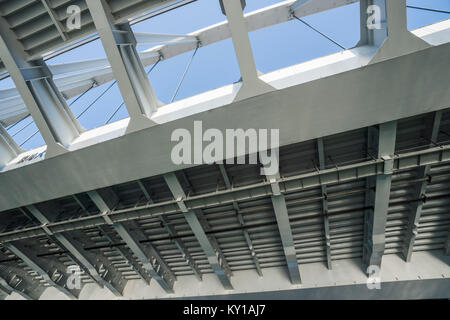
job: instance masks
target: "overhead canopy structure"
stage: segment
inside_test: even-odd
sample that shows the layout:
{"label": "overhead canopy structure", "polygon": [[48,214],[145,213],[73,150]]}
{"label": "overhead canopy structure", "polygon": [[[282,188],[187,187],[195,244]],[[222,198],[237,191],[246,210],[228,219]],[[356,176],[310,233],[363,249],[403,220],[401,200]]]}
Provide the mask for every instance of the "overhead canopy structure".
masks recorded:
{"label": "overhead canopy structure", "polygon": [[[20,296],[30,299],[44,297],[92,298],[120,296],[153,298],[191,296],[367,298],[448,298],[450,237],[449,187],[450,183],[450,72],[450,19],[408,32],[406,25],[406,0],[332,0],[286,1],[243,15],[244,0],[220,0],[226,21],[186,35],[133,33],[130,23],[184,4],[190,1],[104,1],[10,0],[0,2],[0,61],[16,87],[0,91],[0,121],[6,126],[30,114],[47,145],[24,152],[0,125],[0,298]],[[361,39],[356,47],[265,74],[257,72],[247,32],[360,1]],[[279,175],[261,175],[260,164],[175,165],[171,160],[171,133],[182,127],[193,131],[194,121],[203,122],[203,129],[280,129]],[[165,105],[158,101],[143,67],[231,37],[242,78],[236,83]],[[89,131],[80,126],[65,100],[78,95],[91,86],[105,83],[116,80],[130,117]],[[99,38],[108,57],[59,65],[47,65],[45,58],[74,47],[73,40]],[[77,4],[82,11],[81,30],[65,30],[66,7]],[[367,28],[367,8],[374,4],[381,7],[381,28]],[[81,270],[82,285],[77,290],[67,286],[69,267]],[[366,284],[373,270],[381,271],[382,290],[369,290]],[[135,50],[138,43],[159,44],[143,52]],[[95,286],[95,290],[82,290],[87,286]]]}

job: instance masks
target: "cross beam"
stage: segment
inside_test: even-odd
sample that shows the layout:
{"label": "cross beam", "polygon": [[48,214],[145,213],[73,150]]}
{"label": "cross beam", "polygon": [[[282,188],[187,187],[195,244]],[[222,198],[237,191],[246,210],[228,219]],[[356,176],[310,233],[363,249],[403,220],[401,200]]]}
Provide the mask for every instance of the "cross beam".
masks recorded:
{"label": "cross beam", "polygon": [[397,125],[397,121],[393,121],[379,125],[378,144],[378,158],[384,160],[383,172],[375,177],[375,192],[373,202],[373,211],[369,211],[369,216],[366,221],[367,225],[365,239],[363,254],[363,266],[366,270],[370,266],[376,266],[380,268],[385,246],[385,231],[388,211],[392,177],[393,167],[394,162],[393,160],[395,148]]}
{"label": "cross beam", "polygon": [[[430,47],[430,45],[407,30],[406,7],[406,0],[360,0],[361,20],[361,39],[359,45],[366,44],[370,44],[380,48],[372,59],[370,63],[374,63],[393,58]],[[373,22],[381,24],[375,27]],[[379,9],[379,20],[376,19]]]}
{"label": "cross beam", "polygon": [[6,267],[8,266],[0,266],[0,285],[6,288],[10,291],[18,294],[24,298],[28,300],[38,300],[41,295],[46,288],[42,284],[35,280],[24,270],[20,268],[16,265],[12,266]]}
{"label": "cross beam", "polygon": [[64,28],[60,21],[59,21],[57,16],[54,11],[49,2],[49,0],[41,0],[41,1],[50,17],[52,19],[53,23],[55,26],[63,41],[64,41],[68,40],[68,38],[65,32],[64,33]]}
{"label": "cross beam", "polygon": [[[328,211],[327,188],[326,184],[321,186],[322,198],[322,211],[324,219],[324,229],[325,239],[326,251],[327,265],[328,269],[332,270],[331,251],[331,240],[329,222]],[[324,148],[323,138],[319,138],[317,141],[317,146],[319,161],[320,170],[325,170],[326,166]]]}
{"label": "cross beam", "polygon": [[279,174],[267,176],[267,178],[272,190],[272,194],[271,198],[283,247],[290,278],[292,284],[301,284],[301,279],[297,257],[288,213],[284,195],[281,192],[280,186],[278,182]]}
{"label": "cross beam", "polygon": [[103,214],[107,222],[117,233],[143,265],[144,268],[153,279],[168,293],[173,293],[173,287],[176,277],[160,256],[156,249],[152,245],[148,244],[144,246],[140,243],[137,231],[132,231],[131,228],[127,227],[127,224],[134,224],[133,229],[137,229],[137,223],[134,221],[130,223],[113,223],[107,214],[116,206],[119,201],[116,195],[113,193],[111,189],[107,189],[100,191],[91,191],[87,193],[97,207]]}
{"label": "cross beam", "polygon": [[[164,216],[159,216],[159,220],[161,221],[162,225],[171,237],[175,237],[172,240],[182,255],[183,258],[192,270],[195,275],[199,281],[202,281],[202,274],[194,259],[193,258],[181,240],[182,239],[177,239],[178,234],[174,227],[169,224],[168,219]],[[153,203],[152,199],[151,199],[150,195],[142,182],[138,179],[138,184],[146,199],[149,203]]]}
{"label": "cross beam", "polygon": [[[411,216],[409,217],[408,226],[403,251],[404,258],[406,262],[410,262],[412,255],[414,247],[414,243],[418,233],[418,229],[424,201],[418,201],[413,204],[411,209]],[[442,111],[436,111],[432,116],[432,120],[428,127],[429,127],[428,132],[424,138],[433,143],[437,142],[442,115]],[[416,187],[415,196],[416,199],[422,199],[425,195],[427,187],[430,181],[426,179]],[[427,165],[419,168],[418,178],[426,178],[429,174],[432,165]]]}
{"label": "cross beam", "polygon": [[130,123],[127,129],[128,133],[155,124],[149,119],[161,104],[158,100],[151,86],[143,66],[136,49],[136,39],[130,27],[129,23],[115,25],[109,6],[104,0],[86,0],[87,4],[106,53],[108,59],[128,111],[130,118]]}
{"label": "cross beam", "polygon": [[184,191],[174,172],[163,175],[165,180],[174,197],[177,201],[177,203],[201,247],[206,255],[211,267],[216,274],[223,286],[227,290],[232,290],[233,288],[230,279],[232,273],[223,255],[220,251],[220,248],[209,239],[204,230],[195,212],[187,209],[183,200],[186,196]]}
{"label": "cross beam", "polygon": [[[263,275],[262,270],[259,261],[258,257],[249,234],[247,230],[243,228],[243,234],[252,257],[252,259],[256,268],[258,274],[261,278]],[[227,172],[224,164],[219,164],[219,168],[223,179],[227,188],[227,189],[231,189],[231,183]],[[245,223],[238,204],[236,201],[233,201],[232,204],[236,214],[236,216],[241,226],[244,227]]]}

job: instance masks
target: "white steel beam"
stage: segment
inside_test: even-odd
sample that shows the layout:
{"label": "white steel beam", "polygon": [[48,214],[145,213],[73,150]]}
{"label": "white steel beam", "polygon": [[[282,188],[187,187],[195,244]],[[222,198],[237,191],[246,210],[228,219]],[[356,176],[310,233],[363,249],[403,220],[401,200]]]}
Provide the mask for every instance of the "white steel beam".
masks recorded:
{"label": "white steel beam", "polygon": [[195,212],[187,209],[183,201],[186,197],[185,193],[174,172],[163,175],[165,180],[174,197],[177,201],[178,205],[196,238],[204,252],[212,269],[216,274],[223,286],[227,290],[232,290],[233,288],[230,278],[232,275],[231,271],[223,255],[220,251],[220,248],[209,239],[198,218]]}
{"label": "white steel beam", "polygon": [[279,182],[279,174],[274,175],[267,175],[267,179],[270,184],[272,192],[271,198],[275,215],[284,252],[290,279],[292,284],[301,284],[301,279],[296,251],[294,242],[286,203],[284,194],[281,194],[281,190]]}
{"label": "white steel beam", "polygon": [[[386,165],[385,160],[375,159],[320,171],[316,171],[283,178],[278,181],[281,193],[290,193],[335,183],[346,182],[362,179],[382,174],[389,168],[389,164]],[[244,201],[252,199],[259,199],[273,195],[269,182],[264,181],[250,185],[212,192],[196,196],[189,196],[182,201],[188,210],[196,210],[221,205],[230,204],[234,201]],[[450,145],[443,146],[395,155],[394,159],[393,174],[406,170],[411,170],[420,166],[429,165],[438,165],[450,162]],[[113,222],[121,222],[152,217],[180,212],[180,203],[177,199],[161,203],[137,205],[129,208],[113,210],[108,216]],[[52,233],[58,233],[89,228],[107,224],[102,214],[94,214],[94,215],[47,224],[46,226]],[[28,227],[23,229],[0,233],[0,243],[20,240],[33,237],[45,236],[46,232],[40,227]]]}
{"label": "white steel beam", "polygon": [[[403,251],[403,255],[406,262],[410,262],[412,255],[414,247],[415,239],[417,237],[420,219],[424,202],[422,200],[415,202],[412,206],[411,214],[409,218],[408,225]],[[437,111],[432,115],[432,119],[431,124],[429,124],[430,129],[428,131],[427,138],[431,143],[435,143],[437,141],[442,115],[442,111]],[[415,199],[424,199],[426,192],[427,187],[430,181],[428,178],[421,183],[417,185],[415,195]],[[429,175],[431,167],[429,164],[418,169],[419,172],[418,175],[421,178],[425,178]]]}
{"label": "white steel beam", "polygon": [[242,79],[242,85],[236,97],[236,101],[237,101],[268,92],[273,91],[274,88],[259,78],[248,34],[247,22],[244,17],[242,4],[246,1],[236,0],[219,0],[222,8],[228,19],[228,26],[230,30],[233,43]]}
{"label": "white steel beam", "polygon": [[[324,222],[324,227],[325,243],[326,249],[327,265],[328,269],[332,269],[331,252],[331,240],[329,222],[328,211],[327,188],[326,184],[321,186],[322,198],[322,210]],[[325,170],[326,166],[323,138],[319,138],[317,141],[317,146],[319,162],[319,170]]]}
{"label": "white steel beam", "polygon": [[[173,287],[176,277],[160,256],[156,249],[151,244],[143,245],[140,243],[137,231],[131,231],[132,228],[128,228],[125,223],[114,223],[109,219],[108,214],[117,204],[119,200],[115,194],[109,189],[99,191],[91,191],[87,193],[90,198],[94,203],[103,215],[108,224],[113,228],[142,264],[144,268],[153,279],[168,293],[173,293]],[[137,229],[137,225],[133,225],[133,229]]]}
{"label": "white steel beam", "polygon": [[[375,63],[428,48],[430,45],[426,42],[407,30],[406,7],[406,0],[361,0],[360,9],[361,7],[361,40],[359,44],[369,44],[380,48],[370,62]],[[380,20],[377,22],[377,15],[379,10]],[[379,23],[379,26],[375,26],[374,23]]]}
{"label": "white steel beam", "polygon": [[47,157],[54,156],[66,152],[73,140],[79,136],[83,129],[73,115],[70,109],[53,81],[51,72],[42,60],[38,60],[30,62],[26,61],[24,51],[20,44],[14,37],[8,27],[5,21],[1,17],[0,22],[0,56],[16,86],[28,110],[42,135],[43,138],[47,145]]}
{"label": "white steel beam", "polygon": [[383,172],[375,177],[375,191],[373,204],[374,210],[368,212],[370,215],[366,221],[368,223],[367,228],[366,243],[364,243],[363,258],[363,266],[366,270],[370,266],[375,266],[380,268],[385,246],[385,233],[389,203],[390,194],[394,160],[395,144],[396,140],[397,124],[396,120],[391,122],[385,123],[379,125],[378,147],[378,158],[384,160],[384,165]]}
{"label": "white steel beam", "polygon": [[150,126],[154,123],[149,119],[153,113],[157,111],[158,107],[162,105],[158,100],[152,88],[136,49],[136,39],[128,23],[118,25],[114,25],[109,6],[104,0],[87,0],[87,5],[92,16],[116,80],[130,116],[130,123],[126,131],[130,132]]}
{"label": "white steel beam", "polygon": [[[70,63],[62,65],[48,65],[54,75],[62,73],[84,70],[88,68],[97,68],[88,72],[54,80],[58,87],[66,98],[70,98],[82,93],[94,83],[100,85],[114,79],[107,59],[95,59],[91,61]],[[284,1],[257,11],[246,14],[245,18],[247,22],[248,32],[291,20],[292,12],[289,6],[295,1]],[[152,65],[162,56],[167,59],[195,49],[197,43],[182,42],[153,47],[138,53],[144,66]],[[198,38],[203,47],[231,37],[227,21],[190,33],[185,36]],[[387,36],[383,29],[368,30],[366,26],[368,17],[366,11],[362,9],[361,16],[361,40],[358,46],[370,44],[379,48]],[[0,119],[8,125],[14,118],[27,112],[22,100],[15,98],[11,101],[0,101]],[[431,43],[442,43],[439,36],[442,32],[442,26],[446,21],[412,31],[413,34],[419,35],[425,40]],[[321,5],[309,7],[305,5],[295,11],[295,16],[300,17],[321,11]],[[0,90],[0,99],[18,95],[17,90],[13,89]],[[373,40],[368,40],[368,33],[380,33],[375,45]],[[345,0],[339,0],[339,4],[345,4]],[[443,39],[449,39],[444,35]]]}

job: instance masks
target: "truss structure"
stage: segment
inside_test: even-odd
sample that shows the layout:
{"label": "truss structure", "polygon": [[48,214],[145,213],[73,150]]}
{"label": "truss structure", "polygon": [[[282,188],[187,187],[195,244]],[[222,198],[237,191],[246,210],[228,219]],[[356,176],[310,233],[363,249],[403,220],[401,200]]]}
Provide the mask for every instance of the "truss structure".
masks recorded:
{"label": "truss structure", "polygon": [[[0,75],[13,78],[15,88],[0,91],[0,299],[19,295],[29,300],[42,297],[93,298],[105,297],[152,298],[192,296],[197,297],[269,297],[278,293],[292,298],[312,296],[328,298],[449,297],[450,259],[450,192],[450,72],[450,19],[411,31],[406,29],[406,0],[288,0],[244,15],[245,0],[219,0],[225,21],[188,34],[133,33],[131,24],[194,1],[118,0],[9,0],[0,2]],[[353,48],[261,75],[256,68],[248,32],[359,2],[362,40]],[[177,128],[192,128],[195,120],[201,120],[206,128],[280,128],[280,175],[260,176],[260,165],[176,165],[171,162],[170,134]],[[231,38],[242,78],[239,82],[165,105],[157,99],[144,68],[166,59]],[[116,80],[130,118],[85,131],[65,101],[112,80]],[[5,128],[30,114],[46,143],[43,147],[22,151]],[[47,64],[46,59],[98,38],[106,51],[106,58],[55,65]],[[381,269],[381,280],[388,290],[370,291],[366,287],[369,266]],[[367,29],[367,8],[372,5],[380,6],[383,23],[379,29]],[[81,10],[81,29],[69,30],[66,25],[68,5],[77,5]],[[71,267],[81,271],[81,288],[73,289],[68,283]],[[151,48],[138,53],[137,44],[153,44]]]}

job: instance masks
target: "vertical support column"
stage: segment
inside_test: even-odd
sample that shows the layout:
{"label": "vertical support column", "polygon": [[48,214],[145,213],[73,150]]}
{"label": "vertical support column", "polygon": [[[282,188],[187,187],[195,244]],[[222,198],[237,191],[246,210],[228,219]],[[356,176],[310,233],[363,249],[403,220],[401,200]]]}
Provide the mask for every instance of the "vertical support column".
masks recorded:
{"label": "vertical support column", "polygon": [[[403,251],[403,255],[406,262],[410,262],[413,253],[414,243],[418,233],[418,229],[423,206],[424,202],[420,200],[412,204],[411,216],[409,217],[408,228],[406,232],[405,241]],[[434,144],[437,139],[439,132],[440,124],[442,116],[442,111],[436,111],[432,116],[432,122],[428,125],[429,129],[426,135],[425,139],[427,139]],[[416,190],[416,199],[424,199],[425,197],[426,189],[431,179],[427,179],[421,183],[417,185]],[[418,175],[421,178],[427,178],[429,174],[431,167],[429,164],[418,169],[419,172]]]}
{"label": "vertical support column", "polygon": [[107,215],[114,207],[119,202],[116,196],[109,188],[102,191],[91,191],[87,193],[97,207],[103,214],[107,222],[117,233],[143,265],[143,267],[154,280],[168,293],[173,293],[173,285],[177,278],[160,256],[156,249],[151,245],[143,246],[138,239],[137,231],[131,231],[131,228],[126,227],[125,223],[113,223]]}
{"label": "vertical support column", "polygon": [[212,243],[206,234],[195,212],[188,210],[183,200],[186,196],[183,189],[176,176],[175,173],[172,172],[164,175],[164,178],[178,204],[178,205],[201,247],[206,255],[212,269],[216,274],[223,286],[227,290],[234,290],[230,280],[232,273],[223,255],[218,247]]}
{"label": "vertical support column", "polygon": [[373,212],[368,212],[371,214],[367,220],[367,234],[363,259],[363,265],[365,269],[370,266],[376,266],[380,268],[385,247],[385,231],[388,211],[391,186],[393,163],[393,159],[395,148],[397,125],[396,121],[385,123],[379,125],[378,152],[378,158],[384,159],[384,172],[376,176],[375,181],[374,208]]}
{"label": "vertical support column", "polygon": [[248,28],[243,14],[243,10],[245,6],[245,0],[219,0],[223,14],[227,15],[228,24],[232,37],[233,44],[235,49],[236,55],[242,78],[242,86],[235,99],[236,101],[245,99],[274,90],[274,88],[260,79],[258,75],[248,34]]}
{"label": "vertical support column", "polygon": [[108,5],[104,0],[87,0],[86,2],[101,40],[129,114],[130,116],[130,123],[126,132],[130,132],[154,125],[155,123],[149,119],[161,104],[158,100],[151,86],[143,66],[136,49],[136,39],[128,23],[118,25],[114,25],[114,21]]}
{"label": "vertical support column", "polygon": [[[324,229],[325,239],[326,251],[327,265],[328,269],[332,270],[331,251],[331,240],[329,224],[328,210],[327,189],[326,185],[321,185],[322,197],[323,197],[322,202],[322,210],[324,221]],[[319,161],[320,170],[326,170],[325,160],[324,145],[322,137],[317,140],[317,146]]]}
{"label": "vertical support column", "polygon": [[5,128],[0,123],[0,169],[20,154],[23,150],[20,148],[9,134]]}
{"label": "vertical support column", "polygon": [[279,184],[277,180],[279,178],[279,174],[272,176],[266,176],[271,185],[273,195],[271,197],[274,210],[281,239],[289,273],[290,279],[292,284],[300,284],[301,280],[299,268],[291,227],[284,195],[281,193]]}
{"label": "vertical support column", "polygon": [[29,62],[26,59],[26,55],[20,44],[15,38],[4,19],[0,17],[0,57],[14,82],[25,104],[41,134],[47,146],[46,156],[51,157],[66,152],[73,140],[77,138],[84,129],[80,125],[72,113],[65,100],[57,88],[52,78],[52,74],[42,59]]}
{"label": "vertical support column", "polygon": [[361,39],[360,44],[366,44],[373,45],[379,48],[370,63],[374,63],[393,58],[430,47],[430,45],[407,30],[406,0],[361,0]]}

